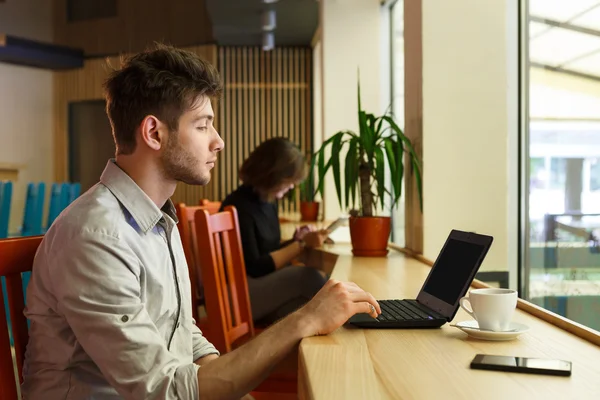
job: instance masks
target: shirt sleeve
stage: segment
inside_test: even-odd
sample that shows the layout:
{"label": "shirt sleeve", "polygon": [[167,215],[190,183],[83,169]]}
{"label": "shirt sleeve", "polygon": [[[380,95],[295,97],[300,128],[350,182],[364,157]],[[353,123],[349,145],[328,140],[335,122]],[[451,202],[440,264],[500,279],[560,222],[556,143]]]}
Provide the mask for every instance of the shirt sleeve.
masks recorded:
{"label": "shirt sleeve", "polygon": [[[53,255],[49,271],[50,283],[57,302],[57,311],[65,317],[80,345],[98,367],[111,386],[115,388],[123,398],[128,400],[149,399],[185,400],[198,398],[197,364],[182,364],[167,348],[164,341],[141,300],[140,261],[130,248],[117,238],[97,232],[81,232]],[[195,339],[194,351],[206,351],[206,345]]]}
{"label": "shirt sleeve", "polygon": [[190,328],[192,332],[193,350],[193,360],[196,361],[199,359],[212,354],[220,355],[219,351],[205,338],[201,331],[196,324],[196,323],[192,318],[192,325]]}
{"label": "shirt sleeve", "polygon": [[267,253],[261,254],[254,225],[255,223],[254,218],[242,209],[238,211],[238,221],[240,228],[240,233],[244,256],[244,260],[246,267],[246,271],[249,276],[256,278],[266,275],[275,271],[276,269],[274,261],[269,252]]}

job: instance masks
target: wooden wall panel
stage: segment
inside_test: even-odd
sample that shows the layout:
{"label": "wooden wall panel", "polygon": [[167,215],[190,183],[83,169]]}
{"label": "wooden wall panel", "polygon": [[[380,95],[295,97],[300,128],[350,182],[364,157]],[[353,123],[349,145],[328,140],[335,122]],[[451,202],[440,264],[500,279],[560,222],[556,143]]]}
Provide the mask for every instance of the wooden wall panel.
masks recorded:
{"label": "wooden wall panel", "polygon": [[[422,67],[422,0],[404,1],[404,21],[405,81],[405,134],[409,137],[420,160],[423,160],[423,127],[422,86],[423,82]],[[420,207],[415,178],[412,172],[405,175],[405,247],[417,254],[423,254],[423,214]],[[408,157],[406,155],[405,165],[410,165]]]}
{"label": "wooden wall panel", "polygon": [[[210,183],[204,187],[179,184],[173,197],[173,201],[196,205],[201,198],[221,200],[239,185],[238,172],[242,162],[256,146],[268,138],[283,136],[298,144],[305,154],[312,152],[312,108],[311,104],[312,52],[311,48],[280,48],[266,53],[257,47],[220,47],[208,45],[185,48],[201,56],[218,67],[224,82],[224,95],[220,102],[215,105],[216,125],[225,143],[225,147],[219,158]],[[105,58],[86,60],[84,68],[79,70],[54,72],[55,140],[55,179],[60,182],[68,179],[68,103],[76,101],[103,99],[102,85],[110,69]],[[295,214],[297,202],[286,199],[279,205],[282,215]],[[121,63],[119,57],[112,57],[107,60],[115,68]]]}
{"label": "wooden wall panel", "polygon": [[54,0],[54,21],[55,43],[83,49],[87,56],[102,56],[142,51],[155,40],[178,46],[186,46],[213,43],[212,25],[204,0],[117,0],[117,17],[71,22],[67,22],[67,0]]}
{"label": "wooden wall panel", "polygon": [[[220,47],[218,59],[225,86],[223,104],[218,117],[225,146],[217,166],[219,181],[215,191],[216,199],[222,199],[239,185],[238,171],[243,161],[255,147],[268,138],[277,137],[285,137],[296,143],[306,155],[312,151],[312,122],[311,89],[312,49],[299,47],[279,48],[265,53],[259,47]],[[291,216],[297,212],[297,202],[284,199],[280,205],[280,213]]]}

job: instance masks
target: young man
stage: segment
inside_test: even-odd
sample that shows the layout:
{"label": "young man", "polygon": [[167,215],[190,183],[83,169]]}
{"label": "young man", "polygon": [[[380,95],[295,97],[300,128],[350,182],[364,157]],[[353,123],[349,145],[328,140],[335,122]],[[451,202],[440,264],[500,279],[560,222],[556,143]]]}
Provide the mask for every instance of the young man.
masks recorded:
{"label": "young man", "polygon": [[170,200],[178,182],[203,185],[209,182],[211,170],[224,144],[213,125],[214,115],[211,100],[220,97],[222,87],[217,71],[192,53],[159,45],[155,50],[139,54],[129,59],[120,70],[113,72],[106,83],[107,113],[111,122],[116,148],[116,160],[109,161],[98,183],[63,212],[47,233],[37,253],[27,296],[26,316],[32,321],[24,371],[23,395],[27,399],[226,399],[242,397],[267,376],[271,368],[296,346],[303,337],[330,333],[356,313],[378,314],[381,310],[373,297],[353,284],[331,281],[307,304],[242,347],[219,358],[216,350],[202,335],[192,318],[189,279],[173,206]]}

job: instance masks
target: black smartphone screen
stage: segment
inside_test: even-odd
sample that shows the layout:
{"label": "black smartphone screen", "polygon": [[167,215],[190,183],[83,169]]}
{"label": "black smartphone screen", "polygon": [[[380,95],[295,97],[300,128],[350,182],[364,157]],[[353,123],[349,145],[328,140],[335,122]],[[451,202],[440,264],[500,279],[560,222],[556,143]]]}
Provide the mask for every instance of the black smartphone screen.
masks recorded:
{"label": "black smartphone screen", "polygon": [[562,360],[547,359],[505,356],[477,354],[470,365],[472,369],[478,369],[502,371],[552,375],[567,376],[571,376],[571,362]]}

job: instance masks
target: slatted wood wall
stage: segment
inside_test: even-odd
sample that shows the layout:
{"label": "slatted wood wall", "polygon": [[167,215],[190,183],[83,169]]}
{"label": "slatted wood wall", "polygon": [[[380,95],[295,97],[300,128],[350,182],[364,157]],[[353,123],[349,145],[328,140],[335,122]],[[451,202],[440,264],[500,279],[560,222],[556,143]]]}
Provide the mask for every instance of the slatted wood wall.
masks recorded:
{"label": "slatted wood wall", "polygon": [[[257,47],[220,47],[218,58],[219,69],[224,81],[225,89],[218,115],[225,146],[215,171],[214,180],[220,184],[215,189],[216,199],[222,199],[239,185],[238,171],[243,161],[258,144],[271,137],[286,137],[298,145],[306,155],[312,150],[312,51],[310,47],[300,47],[278,48],[272,51],[266,52]],[[295,213],[298,202],[285,199],[280,203],[280,213]]]}
{"label": "slatted wood wall", "polygon": [[[300,146],[307,155],[312,147],[312,103],[311,92],[312,52],[310,48],[280,48],[266,53],[257,47],[220,47],[208,45],[185,48],[198,54],[210,62],[217,65],[223,78],[225,89],[223,98],[216,106],[216,126],[225,142],[225,147],[214,170],[211,182],[204,187],[179,184],[173,197],[173,201],[196,205],[201,198],[221,200],[239,185],[238,171],[242,162],[258,144],[268,138],[282,136],[288,138]],[[55,146],[55,180],[68,181],[68,106],[70,102],[103,99],[102,84],[110,71],[105,58],[85,60],[84,69],[56,72],[54,76]],[[281,213],[295,213],[297,202],[286,199],[280,205]],[[120,57],[112,57],[107,60],[114,67],[119,67]]]}

